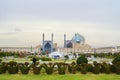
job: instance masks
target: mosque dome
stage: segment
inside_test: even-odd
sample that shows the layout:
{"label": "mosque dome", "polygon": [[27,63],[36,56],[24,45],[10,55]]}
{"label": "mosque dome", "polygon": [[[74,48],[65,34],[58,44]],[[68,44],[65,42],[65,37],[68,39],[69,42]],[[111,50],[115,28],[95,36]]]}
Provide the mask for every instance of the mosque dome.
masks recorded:
{"label": "mosque dome", "polygon": [[72,41],[78,43],[84,44],[85,40],[83,36],[78,33],[74,33],[76,34],[72,37]]}

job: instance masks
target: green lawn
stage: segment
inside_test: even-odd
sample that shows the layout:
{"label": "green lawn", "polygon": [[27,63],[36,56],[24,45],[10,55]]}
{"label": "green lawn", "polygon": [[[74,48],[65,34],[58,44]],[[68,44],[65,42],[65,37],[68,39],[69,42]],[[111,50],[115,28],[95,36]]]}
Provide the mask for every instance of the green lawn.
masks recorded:
{"label": "green lawn", "polygon": [[29,74],[28,75],[16,74],[11,75],[9,74],[1,74],[0,76],[0,80],[120,80],[120,75],[112,74],[109,75],[105,74],[93,75],[95,74],[85,74],[87,75],[81,74],[68,74],[62,75],[54,74],[50,75],[42,74],[37,75]]}

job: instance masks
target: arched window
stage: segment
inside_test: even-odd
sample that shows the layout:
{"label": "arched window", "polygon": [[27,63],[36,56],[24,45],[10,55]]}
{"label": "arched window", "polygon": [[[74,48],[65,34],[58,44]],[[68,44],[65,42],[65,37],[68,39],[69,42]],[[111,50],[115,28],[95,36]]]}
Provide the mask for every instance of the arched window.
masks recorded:
{"label": "arched window", "polygon": [[72,42],[70,42],[67,44],[67,48],[72,48]]}

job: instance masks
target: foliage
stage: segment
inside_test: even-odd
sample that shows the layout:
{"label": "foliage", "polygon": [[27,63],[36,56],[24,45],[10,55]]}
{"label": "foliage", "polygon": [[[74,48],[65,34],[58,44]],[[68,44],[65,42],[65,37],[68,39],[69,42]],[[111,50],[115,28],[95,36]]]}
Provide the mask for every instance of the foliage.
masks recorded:
{"label": "foliage", "polygon": [[87,64],[87,70],[88,72],[92,72],[93,68],[94,67],[90,64]]}
{"label": "foliage", "polygon": [[65,74],[67,66],[67,64],[63,63],[57,63],[58,69],[58,73],[61,74]]}
{"label": "foliage", "polygon": [[23,65],[23,63],[19,64],[20,70],[22,74],[28,74],[30,69],[29,63],[27,62],[26,61]]}
{"label": "foliage", "polygon": [[110,74],[111,70],[110,72],[110,67],[107,63],[103,62],[101,65],[101,72],[103,73]]}
{"label": "foliage", "polygon": [[16,52],[0,52],[0,57],[12,56],[17,57],[20,55]]}
{"label": "foliage", "polygon": [[32,65],[33,73],[37,75],[41,73],[40,72],[42,68],[42,66],[38,64],[34,64]]}
{"label": "foliage", "polygon": [[75,62],[73,62],[69,65],[68,66],[68,71],[73,74],[77,73],[76,72],[76,66]]}
{"label": "foliage", "polygon": [[84,56],[86,55],[81,55],[83,56],[78,57],[76,61],[77,64],[86,63],[88,63],[88,61],[86,57]]}
{"label": "foliage", "polygon": [[95,61],[92,63],[94,64],[93,71],[94,74],[99,74],[100,72],[100,64]]}
{"label": "foliage", "polygon": [[2,59],[0,59],[0,64],[2,61]]}
{"label": "foliage", "polygon": [[52,63],[47,64],[49,65],[45,64],[41,65],[43,66],[47,74],[52,74],[53,72],[54,64]]}
{"label": "foliage", "polygon": [[18,73],[18,67],[17,62],[13,61],[10,61],[7,66],[8,73],[10,74],[14,74]]}
{"label": "foliage", "polygon": [[118,62],[120,62],[120,56],[117,56],[117,58],[116,56],[112,62],[114,64]]}
{"label": "foliage", "polygon": [[80,63],[80,70],[82,74],[86,74],[87,72],[87,64],[86,63],[82,63],[81,65]]}
{"label": "foliage", "polygon": [[52,61],[52,59],[48,57],[42,57],[32,56],[28,56],[29,59],[30,57],[32,62],[33,58],[37,59],[36,60],[36,61],[40,60],[45,61]]}
{"label": "foliage", "polygon": [[48,57],[41,57],[40,60],[45,61],[52,61],[52,59]]}
{"label": "foliage", "polygon": [[118,63],[115,63],[114,67],[115,65],[115,72],[116,74],[120,74],[120,62],[116,62]]}

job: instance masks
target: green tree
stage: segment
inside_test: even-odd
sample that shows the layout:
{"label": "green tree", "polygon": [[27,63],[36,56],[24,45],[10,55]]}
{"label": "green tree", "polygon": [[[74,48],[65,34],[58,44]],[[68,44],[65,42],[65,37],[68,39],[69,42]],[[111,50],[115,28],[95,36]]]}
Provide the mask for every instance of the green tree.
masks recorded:
{"label": "green tree", "polygon": [[79,64],[86,63],[87,65],[88,61],[87,58],[86,59],[85,55],[81,55],[81,56],[77,58],[76,63]]}

